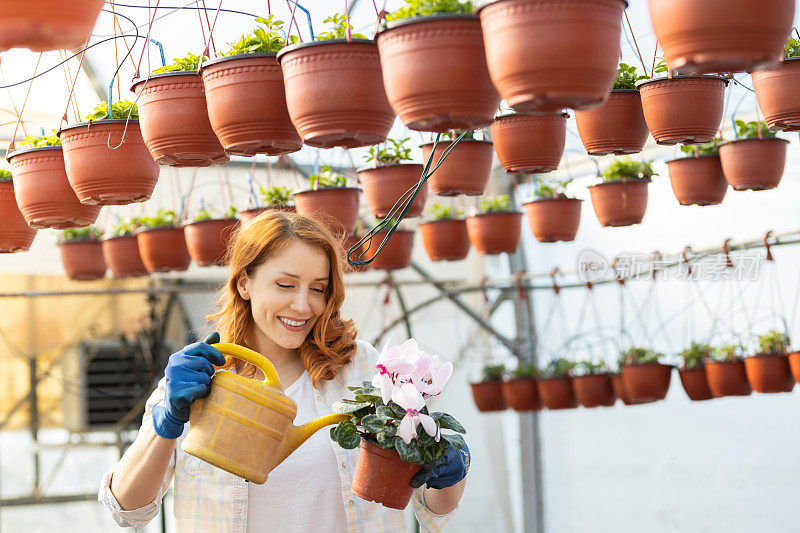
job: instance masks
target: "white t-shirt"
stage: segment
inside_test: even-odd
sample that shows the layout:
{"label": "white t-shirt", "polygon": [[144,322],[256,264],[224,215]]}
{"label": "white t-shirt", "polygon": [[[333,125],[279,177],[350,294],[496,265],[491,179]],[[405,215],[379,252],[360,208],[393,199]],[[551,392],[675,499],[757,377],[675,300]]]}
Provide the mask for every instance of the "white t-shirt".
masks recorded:
{"label": "white t-shirt", "polygon": [[[341,482],[328,428],[324,428],[314,434],[284,461],[271,471],[266,482],[262,485],[248,483],[247,532],[300,533],[323,531],[333,533],[345,533],[347,524],[342,497]],[[302,375],[283,392],[297,403],[297,413],[294,423],[300,425],[319,417],[314,400],[315,391],[310,377],[305,370]]]}

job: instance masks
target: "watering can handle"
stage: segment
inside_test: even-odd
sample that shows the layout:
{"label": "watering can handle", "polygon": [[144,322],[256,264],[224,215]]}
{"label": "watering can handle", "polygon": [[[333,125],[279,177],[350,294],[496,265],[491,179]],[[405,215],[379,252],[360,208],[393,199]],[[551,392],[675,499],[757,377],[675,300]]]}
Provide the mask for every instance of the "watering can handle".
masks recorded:
{"label": "watering can handle", "polygon": [[264,382],[282,391],[282,387],[276,371],[269,359],[255,351],[239,345],[230,343],[218,343],[210,345],[217,349],[223,354],[230,355],[249,363],[253,364],[263,372],[265,376]]}

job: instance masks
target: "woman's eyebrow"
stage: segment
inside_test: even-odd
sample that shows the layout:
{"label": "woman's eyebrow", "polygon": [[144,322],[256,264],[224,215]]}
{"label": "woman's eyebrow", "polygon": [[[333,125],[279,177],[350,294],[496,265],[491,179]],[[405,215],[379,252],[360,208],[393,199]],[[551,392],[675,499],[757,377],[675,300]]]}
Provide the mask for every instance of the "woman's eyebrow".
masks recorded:
{"label": "woman's eyebrow", "polygon": [[[299,280],[300,276],[295,274],[290,273],[281,271],[279,274],[285,275]],[[325,277],[317,278],[313,281],[325,281],[329,280],[329,277]]]}

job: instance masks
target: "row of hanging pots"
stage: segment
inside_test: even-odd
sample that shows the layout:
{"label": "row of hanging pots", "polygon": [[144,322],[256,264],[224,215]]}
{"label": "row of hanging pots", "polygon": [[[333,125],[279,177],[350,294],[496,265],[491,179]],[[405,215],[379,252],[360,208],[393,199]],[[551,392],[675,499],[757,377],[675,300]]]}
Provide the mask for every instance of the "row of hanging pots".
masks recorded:
{"label": "row of hanging pots", "polygon": [[678,372],[688,397],[695,402],[726,396],[748,396],[753,391],[760,393],[769,393],[792,392],[796,380],[800,383],[800,351],[786,355],[774,354],[764,354],[747,357],[743,359],[727,361],[708,361],[702,366],[689,369],[682,369]]}
{"label": "row of hanging pots", "polygon": [[0,51],[18,47],[30,49],[37,52],[62,49],[71,50],[80,48],[88,41],[97,19],[104,4],[104,0],[75,0],[68,2],[60,2],[56,0],[41,0],[26,2],[13,0],[0,2]]}
{"label": "row of hanging pots", "polygon": [[470,246],[474,246],[480,255],[494,255],[502,253],[513,254],[521,242],[522,213],[517,211],[477,213],[465,219],[452,218],[427,221],[419,226],[426,252],[432,261],[452,261],[464,259],[468,254]]}

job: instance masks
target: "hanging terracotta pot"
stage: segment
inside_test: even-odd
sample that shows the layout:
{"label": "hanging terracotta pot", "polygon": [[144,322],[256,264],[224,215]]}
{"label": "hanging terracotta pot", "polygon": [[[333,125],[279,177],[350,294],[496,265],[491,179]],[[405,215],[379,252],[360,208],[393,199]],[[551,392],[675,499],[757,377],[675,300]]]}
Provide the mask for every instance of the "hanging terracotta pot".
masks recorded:
{"label": "hanging terracotta pot", "polygon": [[[369,264],[361,265],[353,265],[348,262],[348,258],[349,250],[358,244],[364,236],[363,234],[347,234],[342,241],[342,256],[344,260],[344,268],[345,272],[365,272],[369,270],[370,266]],[[361,252],[364,249],[359,246],[358,251],[354,251],[351,257],[354,260],[362,260],[370,257],[366,254],[362,257],[360,257]]]}
{"label": "hanging terracotta pot", "polygon": [[226,260],[229,244],[238,226],[238,220],[233,218],[204,220],[186,223],[183,228],[186,244],[190,257],[201,267],[210,266],[222,266],[227,264]]}
{"label": "hanging terracotta pot", "polygon": [[387,450],[368,440],[362,435],[356,467],[351,488],[353,493],[364,500],[377,502],[386,507],[394,509],[406,509],[414,490],[410,485],[411,479],[421,470],[421,465],[415,463],[402,461],[398,453],[393,449]]}
{"label": "hanging terracotta pot", "polygon": [[8,158],[14,178],[14,190],[17,203],[28,225],[34,228],[48,228],[63,229],[90,226],[97,219],[101,206],[84,205],[80,203],[69,183],[65,167],[62,146],[47,146],[23,149],[12,152]]}
{"label": "hanging terracotta pot", "polygon": [[70,280],[85,281],[101,279],[105,277],[106,267],[102,251],[102,246],[100,240],[90,239],[85,239],[62,242],[58,244],[63,266],[67,276]]}
{"label": "hanging terracotta pot", "polygon": [[583,109],[597,106],[605,101],[616,76],[620,53],[621,17],[628,3],[624,0],[572,0],[568,2],[554,2],[550,0],[502,0],[485,4],[479,9],[488,66],[492,81],[502,97],[517,111],[552,111],[564,108]]}
{"label": "hanging terracotta pot", "polygon": [[679,376],[684,389],[690,400],[695,401],[702,401],[711,399],[714,397],[708,386],[706,377],[705,366],[688,369],[679,369]]}
{"label": "hanging terracotta pot", "polygon": [[720,158],[724,175],[734,190],[766,190],[776,188],[781,180],[785,168],[787,152],[788,140],[776,138],[750,138],[725,142],[720,147]]}
{"label": "hanging terracotta pot", "polygon": [[541,198],[522,203],[527,215],[529,227],[537,241],[542,242],[574,241],[580,224],[581,206],[582,200],[566,198]]}
{"label": "hanging terracotta pot", "polygon": [[479,19],[476,15],[465,14],[461,15],[439,15],[407,19],[389,23],[388,29],[380,30],[376,37],[379,50],[386,94],[393,109],[409,129],[421,131],[444,132],[455,129],[469,130],[488,125],[500,103],[500,98],[491,82],[487,68]]}
{"label": "hanging terracotta pot", "polygon": [[148,272],[184,271],[188,268],[191,260],[186,244],[183,229],[174,227],[161,227],[157,228],[142,228],[137,231],[136,237],[141,258]]}
{"label": "hanging terracotta pot", "polygon": [[[482,195],[490,178],[493,153],[491,142],[480,140],[462,140],[454,146],[440,166],[430,176],[428,180],[432,193],[441,196],[454,196],[460,194],[464,194],[469,196]],[[451,141],[438,142],[431,164],[431,170],[435,167],[446,149],[450,146]],[[434,143],[426,143],[421,146],[424,162],[428,160],[433,149]]]}
{"label": "hanging terracotta pot", "polygon": [[674,68],[689,72],[733,72],[748,71],[761,64],[774,62],[780,57],[791,30],[794,16],[794,0],[775,0],[768,2],[753,2],[749,0],[705,0],[701,2],[694,0],[649,0],[650,16],[657,40],[663,46],[665,60]]}
{"label": "hanging terracotta pot", "polygon": [[575,112],[575,117],[579,135],[589,155],[599,156],[612,154],[617,155],[640,153],[647,140],[649,132],[643,113],[641,95],[637,89],[614,89],[605,103],[597,107]]}
{"label": "hanging terracotta pot", "polygon": [[753,85],[758,102],[758,106],[762,113],[769,128],[774,131],[800,131],[800,104],[794,96],[800,91],[800,58],[786,58],[773,67],[755,71],[751,74]]}
{"label": "hanging terracotta pot", "polygon": [[612,388],[616,396],[622,400],[624,405],[633,405],[629,398],[623,384],[621,374],[612,374],[610,378],[612,384]]}
{"label": "hanging terracotta pot", "polygon": [[559,112],[546,113],[514,114],[497,116],[491,125],[492,140],[500,162],[507,173],[516,173],[537,174],[549,172],[557,169],[565,148],[567,113]]}
{"label": "hanging terracotta pot", "polygon": [[[383,218],[387,216],[395,204],[405,193],[419,182],[423,169],[423,164],[394,163],[372,167],[366,167],[358,170],[358,177],[367,204],[374,217]],[[427,181],[420,189],[408,211],[405,217],[413,217],[420,216],[424,208],[428,193],[428,186]]]}
{"label": "hanging terracotta pot", "polygon": [[795,384],[790,370],[788,356],[780,354],[758,354],[744,359],[745,370],[747,379],[753,390],[760,393],[768,393],[791,392]]}
{"label": "hanging terracotta pot", "polygon": [[503,253],[513,254],[518,248],[521,238],[521,232],[522,212],[501,212],[477,214],[466,218],[467,231],[471,243],[481,255],[491,255]]}
{"label": "hanging terracotta pot", "polygon": [[687,157],[667,161],[670,182],[675,196],[681,205],[697,205],[704,206],[720,204],[724,198],[727,191],[728,184],[723,173],[719,155],[706,155],[705,156]]}
{"label": "hanging terracotta pot", "polygon": [[594,210],[602,226],[607,227],[614,227],[627,226],[641,223],[645,214],[647,205],[649,179],[630,179],[621,181],[598,184],[588,187]]}
{"label": "hanging terracotta pot", "polygon": [[705,366],[707,383],[714,397],[733,396],[746,396],[751,394],[752,390],[750,385],[747,380],[744,362],[740,360],[736,361],[728,361],[724,362],[712,361],[706,362]]}
{"label": "hanging terracotta pot", "polygon": [[107,266],[115,278],[133,277],[147,275],[148,272],[144,265],[140,256],[136,237],[132,235],[124,235],[122,236],[107,237],[101,240],[103,257]]}
{"label": "hanging terracotta pot", "polygon": [[362,249],[365,253],[363,258],[367,259],[375,256],[369,266],[372,270],[395,270],[404,268],[410,265],[413,246],[413,238],[414,232],[409,230],[397,229],[391,236],[382,250],[378,253],[378,249],[388,233],[384,231],[377,232],[372,236],[372,240],[362,244]]}
{"label": "hanging terracotta pot", "polygon": [[623,384],[630,403],[639,403],[663,400],[668,392],[672,373],[672,366],[658,363],[647,363],[643,364],[624,365],[621,372]]}
{"label": "hanging terracotta pot", "polygon": [[358,212],[360,187],[321,187],[317,189],[306,188],[293,191],[293,196],[297,213],[301,215],[316,218],[325,224],[335,235],[348,234],[353,232],[358,221]]}
{"label": "hanging terracotta pot", "polygon": [[536,379],[513,379],[508,381],[503,381],[501,386],[505,402],[508,406],[517,411],[535,411],[541,408],[536,387]]}
{"label": "hanging terracotta pot", "polygon": [[159,167],[150,156],[142,138],[138,121],[117,119],[71,125],[60,132],[67,176],[72,187],[81,203],[88,205],[122,205],[149,200],[159,175]]}
{"label": "hanging terracotta pot", "polygon": [[134,83],[131,90],[137,94],[138,109],[142,135],[153,159],[159,164],[178,167],[201,167],[226,163],[229,159],[212,128],[207,109],[203,81],[196,71],[178,71],[150,75],[148,79],[139,80]]}
{"label": "hanging terracotta pot", "polygon": [[29,250],[36,234],[37,230],[28,226],[16,203],[13,184],[11,180],[0,180],[0,253],[22,252]]}
{"label": "hanging terracotta pot", "polygon": [[489,381],[474,383],[470,385],[474,401],[476,406],[479,411],[484,412],[501,411],[507,408],[504,397],[502,387],[502,381]]}
{"label": "hanging terracotta pot", "polygon": [[602,406],[613,406],[616,401],[616,396],[614,392],[609,374],[597,374],[593,375],[576,376],[572,377],[572,388],[576,399],[579,404],[586,408],[590,408]]}
{"label": "hanging terracotta pot", "polygon": [[573,408],[577,407],[577,404],[569,377],[552,377],[550,378],[541,378],[536,381],[537,391],[540,402],[545,408],[553,410]]}
{"label": "hanging terracotta pot", "polygon": [[87,42],[100,12],[104,4],[104,0],[74,0],[67,2],[52,0],[33,0],[29,1],[5,0],[0,3],[0,52],[12,48],[27,48],[36,52],[62,49],[69,50],[80,48]]}
{"label": "hanging terracotta pot", "polygon": [[272,211],[290,212],[292,213],[296,212],[295,206],[291,205],[275,205],[271,206],[263,206],[244,210],[239,212],[240,221],[240,225],[243,229],[248,226],[252,220],[262,213]]}
{"label": "hanging terracotta pot", "polygon": [[796,382],[800,383],[800,352],[790,352],[787,356],[789,363],[791,372]]}
{"label": "hanging terracotta pot", "polygon": [[426,222],[419,226],[425,248],[432,261],[452,261],[464,259],[468,254],[470,247],[470,242],[467,230],[466,220],[461,219],[444,219]]}
{"label": "hanging terracotta pot", "polygon": [[282,71],[274,53],[255,53],[220,57],[204,63],[201,69],[209,120],[212,128],[226,153],[250,157],[259,154],[278,156],[298,151],[302,146],[302,142],[289,117],[286,104]]}
{"label": "hanging terracotta pot", "polygon": [[347,149],[378,144],[386,140],[395,116],[383,90],[383,81],[377,46],[374,41],[362,39],[334,39],[294,45],[283,49],[277,55],[283,73],[287,107],[293,124],[305,144],[320,148],[342,147]]}

